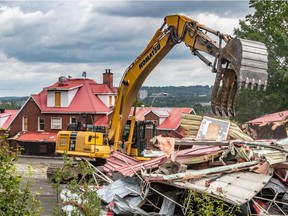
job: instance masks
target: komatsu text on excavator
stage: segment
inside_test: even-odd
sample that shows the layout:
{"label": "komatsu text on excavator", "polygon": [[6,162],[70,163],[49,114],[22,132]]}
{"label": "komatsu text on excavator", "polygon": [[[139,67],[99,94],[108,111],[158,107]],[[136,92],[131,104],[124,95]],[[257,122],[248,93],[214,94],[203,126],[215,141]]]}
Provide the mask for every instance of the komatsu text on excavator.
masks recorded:
{"label": "komatsu text on excavator", "polygon": [[[212,72],[215,73],[215,81],[211,101],[212,110],[214,114],[219,115],[233,116],[235,113],[233,105],[235,96],[238,89],[243,86],[265,90],[267,85],[267,50],[263,43],[237,38],[233,38],[216,30],[207,27],[194,20],[182,15],[171,15],[165,17],[163,25],[157,31],[144,50],[126,70],[121,80],[116,101],[107,131],[103,132],[59,131],[56,146],[56,152],[62,155],[65,151],[69,156],[87,157],[92,158],[107,158],[110,154],[112,145],[114,152],[118,150],[119,143],[126,145],[126,154],[136,156],[140,156],[143,148],[145,148],[145,143],[141,142],[141,151],[135,133],[139,134],[139,124],[144,124],[136,121],[135,116],[128,120],[128,117],[138,92],[146,78],[156,66],[170,51],[177,44],[184,43],[192,54],[197,56],[206,64],[212,68]],[[130,125],[129,135],[126,141],[124,138],[123,134],[127,121]],[[204,55],[214,58],[211,62]],[[218,43],[211,38],[217,38]],[[193,67],[190,72],[193,73]]]}

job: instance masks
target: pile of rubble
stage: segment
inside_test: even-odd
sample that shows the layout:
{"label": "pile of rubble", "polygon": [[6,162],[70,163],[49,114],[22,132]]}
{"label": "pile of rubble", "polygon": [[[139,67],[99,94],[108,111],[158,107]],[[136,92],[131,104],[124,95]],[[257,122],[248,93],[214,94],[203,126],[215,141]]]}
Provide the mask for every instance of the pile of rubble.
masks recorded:
{"label": "pile of rubble", "polygon": [[105,183],[95,191],[103,202],[102,214],[119,215],[187,215],[193,202],[189,196],[189,191],[205,194],[214,199],[219,200],[238,208],[237,215],[288,215],[288,164],[287,160],[288,150],[288,139],[278,140],[253,140],[227,121],[205,117],[201,119],[194,137],[188,136],[182,139],[158,136],[153,138],[153,144],[161,151],[151,150],[143,153],[145,157],[150,157],[150,160],[140,161],[119,152],[115,152],[107,159],[102,171],[95,167],[94,177]]}

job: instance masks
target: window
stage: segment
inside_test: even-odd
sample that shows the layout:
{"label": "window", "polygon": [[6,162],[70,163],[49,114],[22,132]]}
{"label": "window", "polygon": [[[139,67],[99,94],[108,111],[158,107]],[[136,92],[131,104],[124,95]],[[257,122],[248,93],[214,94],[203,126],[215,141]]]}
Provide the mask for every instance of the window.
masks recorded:
{"label": "window", "polygon": [[109,96],[109,103],[108,107],[113,106],[112,101],[112,96]]}
{"label": "window", "polygon": [[[149,120],[152,121],[155,125],[156,127],[159,126],[158,120]],[[148,124],[146,128],[153,128],[153,124]],[[145,120],[147,120],[146,118]]]}
{"label": "window", "polygon": [[56,107],[60,107],[61,105],[61,92],[55,92],[55,105]]}
{"label": "window", "polygon": [[51,117],[51,129],[62,129],[62,118],[60,117]]}
{"label": "window", "polygon": [[22,121],[22,129],[23,131],[27,131],[28,129],[28,117],[27,116],[23,116]]}
{"label": "window", "polygon": [[40,131],[44,131],[45,122],[45,118],[43,116],[39,116],[38,119],[38,130]]}
{"label": "window", "polygon": [[77,121],[76,117],[70,117],[70,123],[72,124],[73,123],[77,123]]}

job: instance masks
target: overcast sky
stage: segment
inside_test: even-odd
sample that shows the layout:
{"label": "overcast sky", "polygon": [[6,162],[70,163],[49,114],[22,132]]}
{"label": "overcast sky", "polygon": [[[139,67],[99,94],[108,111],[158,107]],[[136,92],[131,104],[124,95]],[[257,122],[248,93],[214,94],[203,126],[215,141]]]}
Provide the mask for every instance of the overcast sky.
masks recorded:
{"label": "overcast sky", "polygon": [[[102,74],[108,67],[114,75],[114,85],[118,87],[120,80],[126,69],[143,50],[157,29],[161,26],[166,15],[177,14],[183,14],[209,27],[224,33],[233,34],[233,29],[239,26],[239,20],[252,13],[248,1],[158,1],[147,0],[143,1],[122,1],[118,0],[110,1],[49,0],[29,1],[20,0],[16,1],[0,1],[0,75],[1,79],[0,88],[0,96],[27,96],[38,93],[45,87],[51,85],[57,81],[59,76],[81,77],[83,71],[87,72],[87,77],[93,79],[98,83],[102,83]],[[176,46],[152,72],[145,82],[144,86],[179,86],[202,85],[213,85],[214,79],[211,69],[197,58],[192,56],[188,48],[181,44]]]}

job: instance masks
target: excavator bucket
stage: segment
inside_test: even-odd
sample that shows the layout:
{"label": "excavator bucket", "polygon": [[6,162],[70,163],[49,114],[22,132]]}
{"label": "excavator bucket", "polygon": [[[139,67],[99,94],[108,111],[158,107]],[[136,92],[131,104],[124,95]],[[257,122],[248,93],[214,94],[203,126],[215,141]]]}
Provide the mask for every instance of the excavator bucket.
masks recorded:
{"label": "excavator bucket", "polygon": [[235,116],[234,105],[234,100],[238,89],[243,87],[248,88],[266,90],[267,84],[268,72],[267,74],[268,66],[267,49],[263,43],[238,38],[234,38],[227,43],[225,47],[221,49],[219,58],[218,56],[217,70],[211,102],[212,108],[212,112],[217,115],[228,116]]}

